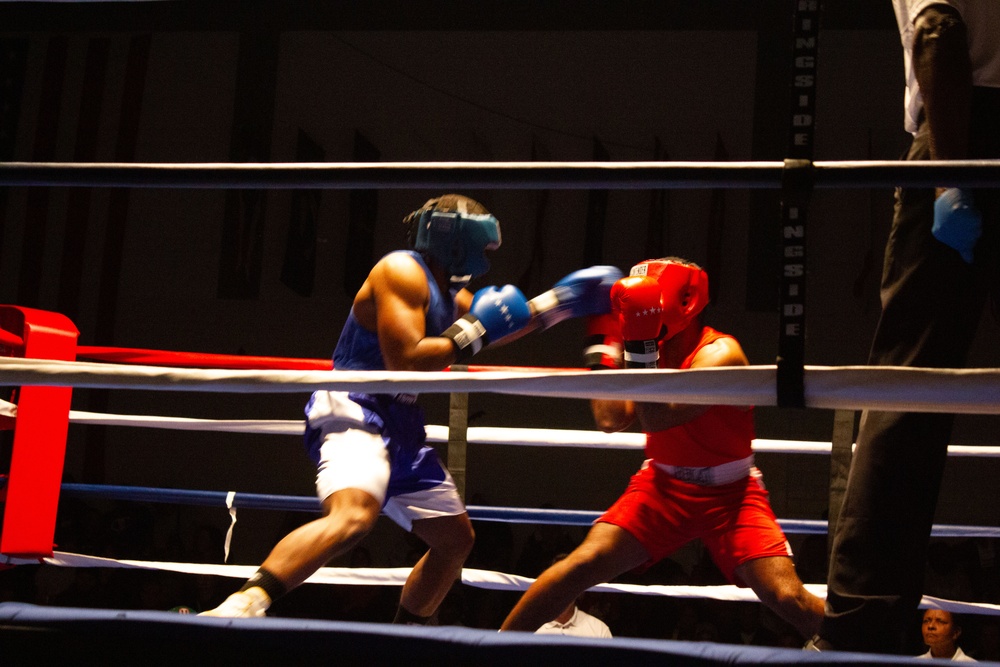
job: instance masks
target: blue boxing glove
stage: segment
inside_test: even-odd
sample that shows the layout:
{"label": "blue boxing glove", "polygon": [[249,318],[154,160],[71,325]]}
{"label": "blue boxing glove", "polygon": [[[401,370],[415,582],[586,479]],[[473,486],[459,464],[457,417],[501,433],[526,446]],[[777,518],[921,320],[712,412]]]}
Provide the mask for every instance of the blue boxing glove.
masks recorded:
{"label": "blue boxing glove", "polygon": [[464,361],[485,347],[521,330],[531,321],[531,313],[526,298],[518,288],[512,285],[506,285],[500,288],[492,286],[481,289],[474,296],[469,312],[440,335],[451,339],[457,350],[457,361]]}
{"label": "blue boxing glove", "polygon": [[537,322],[543,330],[568,318],[606,314],[611,310],[610,294],[611,286],[624,275],[616,266],[594,266],[571,273],[555,284],[553,288],[535,297],[529,302]]}
{"label": "blue boxing glove", "polygon": [[957,188],[948,188],[935,200],[932,233],[936,239],[958,251],[964,261],[971,264],[973,260],[973,250],[982,233],[982,215],[975,206],[971,192]]}

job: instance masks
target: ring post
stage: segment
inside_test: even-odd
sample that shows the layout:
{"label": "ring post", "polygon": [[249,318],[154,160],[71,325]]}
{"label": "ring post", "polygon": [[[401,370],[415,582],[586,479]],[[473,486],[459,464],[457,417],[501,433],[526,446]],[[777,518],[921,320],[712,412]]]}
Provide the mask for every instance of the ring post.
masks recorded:
{"label": "ring post", "polygon": [[449,416],[449,431],[447,449],[446,463],[456,485],[459,494],[462,499],[466,501],[466,470],[468,435],[468,393],[451,393],[450,397]]}
{"label": "ring post", "polygon": [[[72,392],[72,387],[26,386],[18,391],[17,412],[0,543],[0,554],[19,557],[47,557],[52,555],[60,487],[64,461]],[[0,327],[8,332],[20,332],[22,346],[0,345],[0,355],[71,361],[75,359],[78,331],[73,323],[63,315],[46,311],[0,304]]]}
{"label": "ring post", "polygon": [[791,94],[791,116],[788,157],[784,162],[781,209],[782,233],[782,261],[776,391],[778,407],[805,408],[804,370],[804,353],[806,333],[805,292],[807,271],[806,254],[806,215],[814,183],[813,157],[815,120],[816,73],[821,2],[817,0],[796,0],[793,36],[793,60]]}

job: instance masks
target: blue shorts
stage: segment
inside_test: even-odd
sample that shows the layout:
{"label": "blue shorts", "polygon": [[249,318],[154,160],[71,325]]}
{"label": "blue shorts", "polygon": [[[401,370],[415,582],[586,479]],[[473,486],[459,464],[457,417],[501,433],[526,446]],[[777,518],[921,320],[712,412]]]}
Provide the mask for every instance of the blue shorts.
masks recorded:
{"label": "blue shorts", "polygon": [[317,493],[322,501],[338,490],[354,488],[367,492],[381,504],[385,513],[409,531],[415,519],[462,514],[465,508],[451,477],[440,461],[434,448],[426,444],[424,413],[411,395],[388,395],[319,391],[314,393],[306,407],[305,447],[309,456],[317,466]]}

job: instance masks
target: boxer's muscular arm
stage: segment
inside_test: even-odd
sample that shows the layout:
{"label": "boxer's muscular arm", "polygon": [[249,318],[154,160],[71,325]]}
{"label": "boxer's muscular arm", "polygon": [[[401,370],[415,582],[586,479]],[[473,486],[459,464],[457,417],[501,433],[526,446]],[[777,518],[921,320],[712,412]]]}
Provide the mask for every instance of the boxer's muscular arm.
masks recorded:
{"label": "boxer's muscular arm", "polygon": [[456,316],[461,317],[469,312],[474,295],[471,291],[466,288],[463,288],[457,292],[454,298],[454,301],[456,309]]}
{"label": "boxer's muscular arm", "polygon": [[[605,317],[593,312],[587,322],[588,334],[588,344],[597,343],[602,354],[591,353],[590,348],[585,354],[589,365],[594,369],[616,367],[621,363],[627,368],[655,368],[658,356],[657,339],[661,329],[661,291],[655,280],[644,276],[631,276],[618,279],[610,286],[608,309],[610,313]],[[615,432],[627,429],[635,420],[635,404],[631,401],[592,399],[591,410],[597,427],[604,432]],[[608,355],[612,348],[623,349],[621,356],[614,352]]]}
{"label": "boxer's muscular arm", "polygon": [[[455,361],[455,348],[447,338],[425,335],[425,318],[430,296],[426,275],[418,263],[410,257],[400,254],[390,254],[376,264],[355,301],[355,313],[362,325],[376,330],[387,370],[400,371],[437,371],[443,369]],[[366,321],[370,317],[374,322]]]}
{"label": "boxer's muscular arm", "polygon": [[[593,399],[591,403],[592,412],[599,429],[606,432],[616,432],[626,429],[637,417],[644,433],[665,430],[688,422],[698,417],[708,410],[709,405],[673,403],[637,403],[630,401],[617,401]],[[742,349],[736,340],[731,338],[722,338],[701,349],[692,362],[691,368],[698,368],[748,365],[748,361]]]}
{"label": "boxer's muscular arm", "polygon": [[631,401],[625,401],[601,399],[591,399],[591,409],[597,428],[603,432],[610,433],[622,431],[631,426],[635,419],[635,404]]}
{"label": "boxer's muscular arm", "polygon": [[[586,321],[587,343],[584,354],[585,364],[592,370],[599,372],[606,369],[617,369],[622,367],[622,356],[623,342],[618,315],[610,313],[588,316]],[[634,404],[630,401],[603,399],[591,399],[590,404],[595,424],[599,430],[609,433],[622,431],[631,426],[635,419]]]}
{"label": "boxer's muscular arm", "polygon": [[[662,431],[688,422],[704,414],[711,406],[707,405],[674,403],[636,403],[635,411],[644,432]],[[733,338],[724,337],[717,340],[701,349],[693,359],[690,368],[700,368],[734,366],[745,366],[749,363],[739,343]]]}

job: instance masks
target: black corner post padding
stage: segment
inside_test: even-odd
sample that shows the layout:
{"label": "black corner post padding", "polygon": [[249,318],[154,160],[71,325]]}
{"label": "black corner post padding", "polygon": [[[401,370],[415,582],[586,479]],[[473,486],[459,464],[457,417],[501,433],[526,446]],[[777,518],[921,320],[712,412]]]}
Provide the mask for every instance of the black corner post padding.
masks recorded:
{"label": "black corner post padding", "polygon": [[782,261],[780,307],[780,325],[776,383],[777,403],[778,407],[805,408],[804,365],[805,359],[806,229],[806,213],[814,182],[814,171],[812,161],[807,159],[785,159],[782,183]]}
{"label": "black corner post padding", "polygon": [[815,170],[812,161],[814,145],[816,98],[816,78],[821,0],[798,0],[795,4],[790,95],[790,125],[788,150],[782,173],[781,222],[781,255],[779,331],[776,382],[776,397],[778,407],[806,408],[804,378],[804,358],[806,327],[805,309],[806,299],[806,225],[807,211],[815,180]]}

